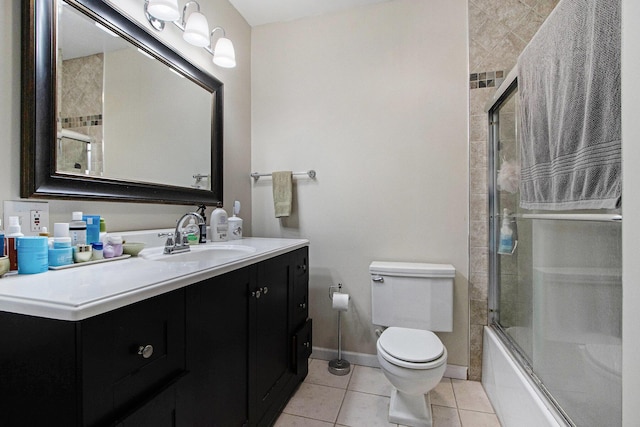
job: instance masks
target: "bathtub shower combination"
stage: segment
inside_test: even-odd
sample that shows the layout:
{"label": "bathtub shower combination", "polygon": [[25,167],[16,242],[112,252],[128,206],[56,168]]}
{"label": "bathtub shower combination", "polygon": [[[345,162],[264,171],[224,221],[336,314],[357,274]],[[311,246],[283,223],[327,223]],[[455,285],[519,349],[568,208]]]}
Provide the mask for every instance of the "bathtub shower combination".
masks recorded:
{"label": "bathtub shower combination", "polygon": [[[488,110],[489,136],[489,295],[490,323],[485,332],[483,363],[483,383],[500,419],[505,427],[572,425],[589,427],[621,425],[621,358],[622,266],[620,198],[619,71],[619,6],[616,1],[590,0],[587,8],[582,1],[562,0],[521,55],[518,64],[498,90]],[[612,44],[593,43],[603,51],[585,49],[587,59],[571,58],[571,66],[580,69],[573,73],[579,81],[556,81],[568,77],[563,62],[569,50],[561,44],[566,39],[578,53],[582,38],[604,35]],[[566,24],[565,17],[581,23],[576,33]],[[565,53],[554,57],[554,48]],[[556,27],[565,34],[560,39]],[[605,95],[592,89],[606,90]]]}

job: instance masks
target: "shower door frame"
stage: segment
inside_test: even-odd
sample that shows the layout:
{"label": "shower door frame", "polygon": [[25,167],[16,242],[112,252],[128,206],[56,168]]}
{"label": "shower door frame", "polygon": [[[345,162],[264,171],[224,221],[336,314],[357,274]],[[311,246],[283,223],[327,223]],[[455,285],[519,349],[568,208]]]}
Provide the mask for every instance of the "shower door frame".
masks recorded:
{"label": "shower door frame", "polygon": [[496,333],[514,359],[516,365],[530,381],[542,399],[546,400],[548,409],[553,413],[557,421],[562,420],[567,426],[577,427],[534,371],[528,358],[515,341],[509,336],[500,323],[500,294],[497,245],[500,226],[499,221],[499,214],[496,210],[498,205],[496,198],[497,192],[496,169],[498,165],[497,152],[497,144],[499,144],[499,126],[500,122],[499,113],[500,108],[512,95],[517,88],[517,67],[514,67],[489,101],[486,106],[488,121],[488,156],[487,171],[489,232],[488,241],[489,268],[488,283],[488,324]]}

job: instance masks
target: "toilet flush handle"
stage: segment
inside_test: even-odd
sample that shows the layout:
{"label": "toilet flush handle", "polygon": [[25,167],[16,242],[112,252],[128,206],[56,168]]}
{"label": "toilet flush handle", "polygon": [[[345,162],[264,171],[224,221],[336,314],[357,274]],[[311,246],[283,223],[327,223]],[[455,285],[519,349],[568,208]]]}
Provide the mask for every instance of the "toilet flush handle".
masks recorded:
{"label": "toilet flush handle", "polygon": [[378,275],[375,275],[371,277],[374,282],[380,282],[380,283],[384,282],[384,278],[383,277]]}

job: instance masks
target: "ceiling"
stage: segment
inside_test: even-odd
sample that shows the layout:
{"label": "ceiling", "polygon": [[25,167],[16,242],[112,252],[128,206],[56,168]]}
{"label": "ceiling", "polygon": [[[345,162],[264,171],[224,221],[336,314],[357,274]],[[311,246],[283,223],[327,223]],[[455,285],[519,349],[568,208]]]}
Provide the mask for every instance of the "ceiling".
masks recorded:
{"label": "ceiling", "polygon": [[305,17],[316,16],[370,4],[386,2],[391,0],[228,0],[233,5],[252,27],[269,23],[290,21]]}

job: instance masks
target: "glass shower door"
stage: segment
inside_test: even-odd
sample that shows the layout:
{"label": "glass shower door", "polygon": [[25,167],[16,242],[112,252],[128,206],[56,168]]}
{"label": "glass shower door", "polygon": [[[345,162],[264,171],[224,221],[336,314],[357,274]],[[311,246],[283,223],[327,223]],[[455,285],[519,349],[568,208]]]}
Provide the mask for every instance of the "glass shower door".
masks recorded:
{"label": "glass shower door", "polygon": [[[618,211],[532,211],[519,208],[518,175],[519,154],[517,120],[518,110],[517,88],[515,82],[489,112],[490,132],[489,184],[490,218],[490,308],[492,325],[497,329],[523,367],[568,423],[580,426],[613,426],[621,424],[621,219]],[[511,231],[512,246],[499,243],[510,243],[503,230]]]}

